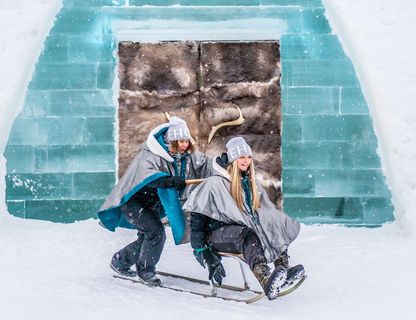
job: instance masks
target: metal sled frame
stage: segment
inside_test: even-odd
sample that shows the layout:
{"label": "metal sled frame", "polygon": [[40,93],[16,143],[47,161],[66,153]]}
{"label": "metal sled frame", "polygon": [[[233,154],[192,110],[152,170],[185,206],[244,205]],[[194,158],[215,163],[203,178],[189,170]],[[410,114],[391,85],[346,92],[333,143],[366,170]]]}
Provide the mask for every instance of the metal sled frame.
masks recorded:
{"label": "metal sled frame", "polygon": [[[239,290],[237,290],[241,292],[246,291],[250,291],[256,293],[256,296],[255,296],[247,301],[247,303],[255,302],[256,301],[264,297],[265,296],[264,292],[260,291],[255,291],[250,288],[247,281],[247,277],[244,269],[243,262],[245,262],[243,258],[242,254],[229,253],[225,252],[220,252],[218,253],[221,257],[225,257],[230,258],[236,260],[239,264],[242,275],[243,283],[243,287]],[[216,285],[212,279],[210,280],[211,294],[214,298],[218,295],[217,290],[218,285]],[[222,286],[221,287],[225,288],[228,286]]]}
{"label": "metal sled frame", "polygon": [[[253,303],[263,298],[265,295],[263,291],[258,291],[250,288],[248,284],[246,275],[243,264],[244,260],[241,254],[237,254],[220,252],[220,256],[230,258],[235,260],[239,263],[244,285],[242,287],[227,285],[224,284],[220,286],[212,281],[208,281],[185,276],[161,271],[157,271],[157,274],[165,277],[169,277],[178,279],[182,279],[187,281],[210,286],[211,290],[210,294],[186,289],[181,289],[164,285],[163,284],[153,288],[160,288],[197,295],[206,298],[215,298],[228,301],[241,302],[248,304]],[[217,288],[228,290],[232,292],[248,292],[254,295],[250,298],[245,299],[241,298],[226,297],[218,294]],[[279,292],[278,297],[284,296],[296,290],[303,282],[307,278],[306,273],[300,280],[286,290]],[[113,275],[114,278],[130,281],[130,282],[149,286],[141,280],[137,278],[134,278],[117,275]]]}
{"label": "metal sled frame", "polygon": [[[247,282],[247,279],[243,264],[245,261],[242,254],[222,252],[217,253],[222,257],[231,258],[238,261],[242,275],[243,281],[243,288],[233,287],[225,285],[219,286],[215,284],[213,280],[210,280],[211,292],[211,296],[217,297],[217,287],[219,287],[235,291],[241,291],[239,292],[249,291],[257,294],[252,298],[244,301],[247,303],[251,303],[259,300],[265,296],[265,293],[261,291],[256,291],[250,288]],[[278,293],[278,298],[289,294],[297,289],[304,281],[308,277],[305,273],[295,284],[282,291]]]}
{"label": "metal sled frame", "polygon": [[[183,279],[188,281],[206,285],[210,285],[211,290],[210,294],[200,294],[195,292],[191,292],[208,298],[209,297],[217,298],[230,301],[243,302],[249,304],[257,301],[261,299],[265,296],[264,292],[251,289],[248,284],[246,275],[243,264],[244,262],[242,254],[229,253],[223,252],[217,253],[222,257],[230,258],[235,260],[239,263],[243,281],[243,285],[242,287],[227,285],[224,284],[220,286],[212,280],[209,281],[197,279],[180,275],[173,274],[161,271],[157,271],[157,274],[168,277],[177,278]],[[249,292],[255,295],[251,298],[245,299],[241,299],[224,297],[218,294],[217,288],[221,288],[235,292]]]}

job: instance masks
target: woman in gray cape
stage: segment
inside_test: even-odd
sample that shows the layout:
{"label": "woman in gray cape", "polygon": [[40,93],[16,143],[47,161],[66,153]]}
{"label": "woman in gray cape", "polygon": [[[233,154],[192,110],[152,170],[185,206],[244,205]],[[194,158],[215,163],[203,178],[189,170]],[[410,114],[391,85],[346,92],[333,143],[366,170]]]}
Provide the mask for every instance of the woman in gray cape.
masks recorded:
{"label": "woman in gray cape", "polygon": [[[292,284],[304,275],[304,269],[301,264],[289,269],[287,250],[288,246],[298,235],[300,228],[300,224],[275,207],[260,184],[256,182],[251,148],[241,136],[230,139],[226,145],[227,153],[215,159],[213,165],[214,173],[196,188],[182,208],[191,212],[191,245],[194,250],[194,254],[198,261],[203,267],[208,266],[209,280],[213,279],[221,285],[225,272],[221,263],[221,259],[216,252],[238,253],[242,255],[262,287],[269,300],[276,299],[281,288]],[[275,268],[272,272],[267,263],[274,263]]]}
{"label": "woman in gray cape", "polygon": [[[189,130],[184,120],[177,117],[172,117],[169,123],[160,125],[151,131],[145,143],[107,199],[98,214],[102,225],[113,232],[118,227],[124,227],[138,229],[136,240],[114,254],[111,261],[110,266],[114,271],[125,276],[134,277],[136,275],[149,285],[160,285],[160,279],[156,277],[155,267],[160,258],[166,238],[163,224],[160,219],[166,214],[168,216],[175,242],[177,244],[181,243],[185,235],[185,220],[179,199],[189,194],[189,189],[185,184],[186,179],[204,178],[210,174],[212,165],[210,160],[202,153],[194,150]],[[136,271],[130,268],[135,265]]]}

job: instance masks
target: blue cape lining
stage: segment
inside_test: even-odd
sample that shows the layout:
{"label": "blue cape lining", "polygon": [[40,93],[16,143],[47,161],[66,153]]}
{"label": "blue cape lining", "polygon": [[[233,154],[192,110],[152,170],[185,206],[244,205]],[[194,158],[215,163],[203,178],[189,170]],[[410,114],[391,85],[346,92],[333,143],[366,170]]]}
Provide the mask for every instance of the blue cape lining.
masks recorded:
{"label": "blue cape lining", "polygon": [[[143,180],[143,181],[136,185],[127,193],[122,197],[119,204],[102,211],[98,212],[98,216],[103,225],[109,230],[114,232],[117,227],[121,227],[131,229],[135,229],[135,227],[128,222],[124,215],[120,212],[120,207],[126,203],[135,193],[139,191],[148,184],[162,177],[169,176],[169,174],[162,172],[157,172]],[[172,188],[163,189],[159,188],[158,193],[163,208],[169,220],[175,243],[176,244],[180,243],[185,233],[185,220],[179,199],[178,193],[176,189]],[[168,128],[164,128],[154,135],[156,139],[164,149],[168,151],[167,147],[163,140],[163,137]]]}

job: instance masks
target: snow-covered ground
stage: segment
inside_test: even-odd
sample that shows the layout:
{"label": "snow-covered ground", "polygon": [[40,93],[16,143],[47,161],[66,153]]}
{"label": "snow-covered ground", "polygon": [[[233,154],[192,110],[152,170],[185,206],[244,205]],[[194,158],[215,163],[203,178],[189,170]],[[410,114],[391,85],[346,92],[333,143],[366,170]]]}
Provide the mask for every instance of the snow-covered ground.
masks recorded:
{"label": "snow-covered ground", "polygon": [[[416,3],[410,0],[325,0],[328,19],[354,62],[374,119],[378,135],[381,139],[383,162],[395,199],[398,221],[376,229],[358,228],[347,228],[339,226],[303,226],[300,235],[291,248],[292,263],[304,263],[309,276],[300,289],[287,297],[271,302],[264,299],[252,305],[209,299],[131,284],[113,279],[108,264],[112,253],[136,237],[134,231],[122,230],[112,233],[100,228],[94,220],[65,225],[39,221],[17,219],[7,214],[4,202],[4,189],[5,159],[1,156],[13,120],[21,106],[27,84],[42,43],[61,4],[60,0],[2,1],[0,12],[0,254],[0,320],[95,319],[176,319],[182,317],[204,319],[378,319],[410,320],[416,316],[416,306],[414,302],[416,282],[415,230],[416,218],[413,208],[416,203],[416,133],[414,104],[416,106],[416,58]],[[159,266],[160,270],[206,278],[206,272],[195,262],[189,246],[174,246],[168,230],[168,241]],[[232,261],[225,261],[228,283],[236,284],[238,280],[238,266]]]}
{"label": "snow-covered ground", "polygon": [[[252,305],[198,297],[193,295],[135,285],[125,281],[113,279],[108,264],[113,253],[136,237],[133,231],[121,230],[113,234],[99,227],[94,220],[67,225],[36,221],[25,222],[18,219],[12,219],[0,227],[1,242],[0,279],[0,316],[2,320],[31,319],[83,319],[87,320],[122,319],[197,319],[201,320],[224,319],[343,319],[347,320],[356,319],[414,319],[416,308],[414,303],[416,278],[415,272],[416,260],[409,249],[416,244],[402,235],[395,225],[389,225],[382,229],[353,229],[336,226],[314,227],[304,227],[300,236],[292,246],[290,254],[294,263],[303,262],[309,275],[302,287],[287,297],[271,302],[264,299]],[[207,274],[195,260],[188,246],[174,246],[169,233],[169,238],[158,269],[206,279]],[[227,261],[225,266],[227,274],[227,283],[238,284],[239,266],[233,261]],[[250,283],[256,284],[252,277]]]}

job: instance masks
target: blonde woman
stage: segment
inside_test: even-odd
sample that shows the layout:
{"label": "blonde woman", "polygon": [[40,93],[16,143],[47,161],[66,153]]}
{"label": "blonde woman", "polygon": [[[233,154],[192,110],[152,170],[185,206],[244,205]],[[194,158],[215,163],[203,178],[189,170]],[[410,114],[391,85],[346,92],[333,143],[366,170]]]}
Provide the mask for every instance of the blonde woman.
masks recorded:
{"label": "blonde woman", "polygon": [[[216,158],[213,165],[214,173],[195,189],[182,208],[191,212],[191,245],[194,250],[194,255],[203,267],[208,266],[209,279],[213,279],[221,285],[225,272],[217,252],[238,253],[242,255],[262,287],[269,300],[276,299],[282,287],[291,285],[305,274],[302,264],[289,268],[288,262],[287,249],[289,245],[298,235],[300,228],[299,223],[275,207],[260,184],[256,183],[252,151],[250,147],[242,137],[237,137],[229,140],[226,146],[227,152]],[[274,263],[274,271],[269,267],[267,263]]]}

